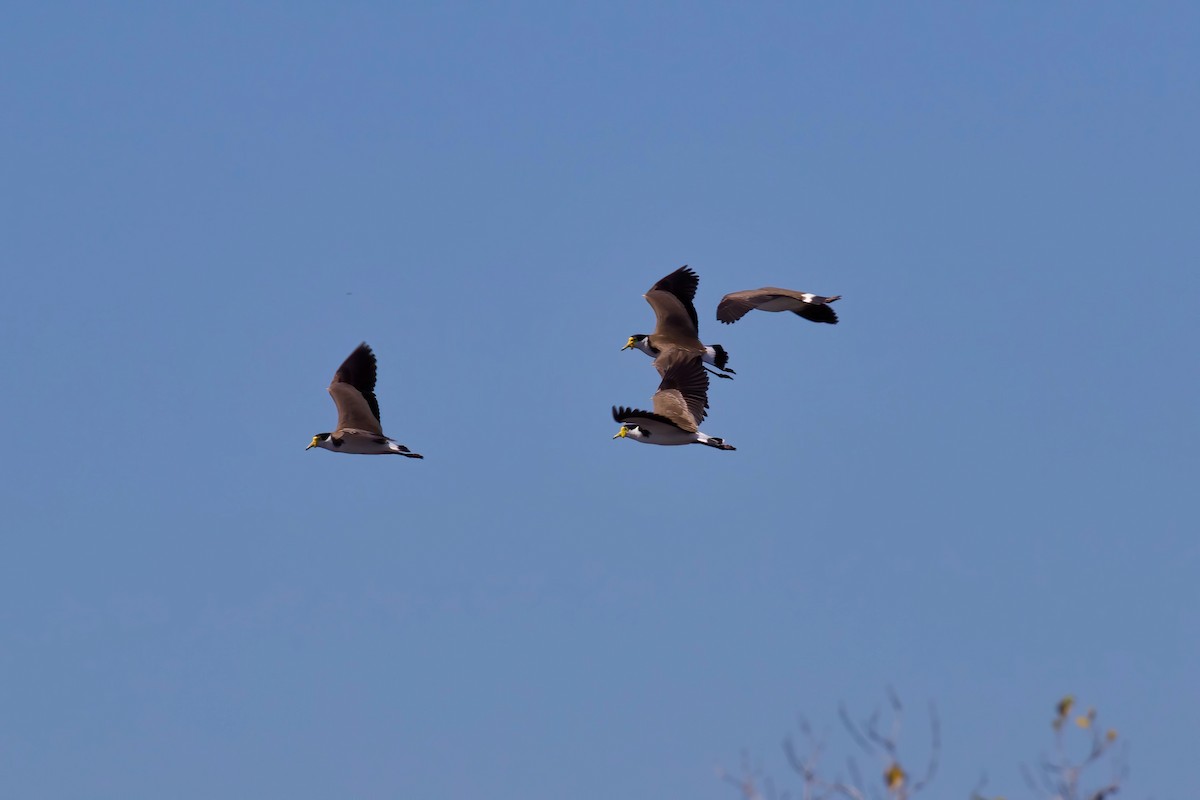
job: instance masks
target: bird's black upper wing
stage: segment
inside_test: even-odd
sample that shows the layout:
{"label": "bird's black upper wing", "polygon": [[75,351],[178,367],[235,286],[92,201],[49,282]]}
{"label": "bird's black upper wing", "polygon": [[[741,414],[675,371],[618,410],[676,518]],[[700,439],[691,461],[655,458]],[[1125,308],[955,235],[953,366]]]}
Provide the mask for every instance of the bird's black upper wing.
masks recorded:
{"label": "bird's black upper wing", "polygon": [[[339,408],[339,428],[350,427],[366,430],[372,430],[372,426],[362,424],[370,421],[363,418],[362,410],[369,411],[373,418],[375,432],[381,432],[380,425],[381,419],[378,401],[374,392],[377,376],[377,368],[376,359],[370,347],[364,342],[359,345],[345,360],[338,369],[330,385],[329,390]],[[345,391],[347,386],[353,388],[361,401],[366,403],[366,409],[357,408],[358,403],[353,394]],[[351,413],[356,424],[342,425],[343,417]]]}
{"label": "bird's black upper wing", "polygon": [[649,291],[665,291],[677,297],[686,310],[692,322],[693,331],[698,331],[698,318],[694,306],[694,300],[698,285],[699,278],[697,273],[686,265],[659,280]]}

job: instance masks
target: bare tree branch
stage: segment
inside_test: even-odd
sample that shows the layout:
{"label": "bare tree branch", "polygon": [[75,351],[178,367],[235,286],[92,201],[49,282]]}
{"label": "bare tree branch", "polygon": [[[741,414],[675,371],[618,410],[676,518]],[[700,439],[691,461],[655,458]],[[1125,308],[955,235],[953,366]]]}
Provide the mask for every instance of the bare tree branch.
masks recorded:
{"label": "bare tree branch", "polygon": [[839,715],[844,726],[861,749],[868,753],[872,753],[872,747],[865,737],[861,734],[849,716],[848,712],[844,704],[840,703],[838,709]]}
{"label": "bare tree branch", "polygon": [[[847,781],[836,775],[832,781],[822,776],[822,764],[828,749],[827,735],[818,736],[804,715],[796,716],[800,735],[787,734],[781,743],[788,766],[803,781],[800,793],[779,792],[773,781],[742,752],[740,774],[734,775],[718,770],[718,777],[737,788],[743,800],[866,800],[886,797],[890,800],[909,800],[930,786],[939,772],[942,744],[941,723],[936,704],[929,702],[929,754],[923,771],[917,779],[908,773],[901,758],[904,706],[893,687],[886,687],[888,720],[883,718],[884,710],[876,707],[864,721],[856,723],[844,703],[838,704],[838,717],[858,751],[879,763],[878,777],[866,781],[853,755],[846,759]],[[1045,800],[1109,800],[1118,794],[1128,776],[1127,746],[1117,743],[1117,731],[1100,729],[1094,707],[1072,717],[1076,699],[1069,695],[1058,702],[1052,723],[1053,753],[1041,756],[1034,767],[1020,765],[1021,776],[1030,793]],[[1110,780],[1097,788],[1085,789],[1085,779],[1095,765],[1107,761],[1111,766]],[[988,781],[985,773],[970,794],[971,800],[987,800],[982,793]],[[1088,732],[1087,749],[1082,749],[1075,730]],[[920,763],[905,746],[906,763]]]}
{"label": "bare tree branch", "polygon": [[930,756],[924,776],[913,784],[912,793],[916,793],[933,781],[939,766],[941,742],[940,727],[940,721],[934,701],[930,701],[929,706],[931,742]]}

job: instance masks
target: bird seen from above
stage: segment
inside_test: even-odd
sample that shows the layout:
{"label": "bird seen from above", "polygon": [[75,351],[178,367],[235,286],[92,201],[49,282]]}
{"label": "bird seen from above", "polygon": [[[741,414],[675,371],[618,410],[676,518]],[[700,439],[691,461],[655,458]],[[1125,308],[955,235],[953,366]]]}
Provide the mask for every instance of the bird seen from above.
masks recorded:
{"label": "bird seen from above", "polygon": [[735,372],[727,367],[728,355],[721,345],[705,346],[698,337],[698,319],[693,303],[699,279],[697,274],[685,265],[657,282],[644,296],[656,314],[656,327],[652,334],[633,334],[622,349],[638,349],[654,358],[660,374],[664,373],[663,354],[681,351],[694,354],[720,371],[707,370],[720,378],[730,379]]}
{"label": "bird seen from above", "polygon": [[394,454],[420,459],[422,455],[411,452],[409,448],[385,436],[382,431],[378,401],[374,393],[377,369],[375,355],[365,341],[351,353],[338,369],[328,389],[338,410],[337,430],[314,435],[307,449],[318,447],[335,452],[355,454]]}
{"label": "bird seen from above", "polygon": [[759,289],[736,292],[725,295],[717,306],[717,319],[724,324],[734,323],[747,313],[754,309],[771,312],[790,311],[810,321],[822,323],[838,324],[838,317],[829,304],[841,299],[840,295],[824,297],[810,293],[772,287],[766,287]]}
{"label": "bird seen from above", "polygon": [[697,428],[706,416],[708,380],[708,372],[698,356],[677,349],[672,352],[661,354],[656,361],[663,373],[659,388],[653,396],[653,412],[613,406],[613,419],[622,426],[613,438],[628,438],[644,443],[662,445],[702,444],[722,450],[736,450],[721,438],[709,436]]}

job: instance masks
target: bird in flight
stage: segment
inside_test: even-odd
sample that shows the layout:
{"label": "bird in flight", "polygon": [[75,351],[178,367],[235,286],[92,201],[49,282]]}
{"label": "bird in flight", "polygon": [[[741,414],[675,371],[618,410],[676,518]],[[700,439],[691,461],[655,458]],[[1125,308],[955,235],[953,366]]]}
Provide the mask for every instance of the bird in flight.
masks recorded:
{"label": "bird in flight", "polygon": [[382,431],[378,401],[374,392],[377,372],[376,359],[370,347],[364,341],[350,354],[338,369],[328,389],[338,410],[337,430],[314,435],[307,449],[318,447],[340,453],[361,454],[396,454],[411,458],[424,458],[420,454],[412,452],[405,446],[385,436]]}
{"label": "bird in flight", "polygon": [[613,407],[613,417],[621,426],[614,438],[630,438],[643,443],[661,445],[684,445],[697,443],[723,450],[736,450],[720,438],[710,436],[700,431],[698,426],[706,416],[708,382],[708,374],[699,357],[681,350],[659,355],[657,361],[663,373],[661,382],[652,400],[653,412],[623,407]]}
{"label": "bird in flight", "polygon": [[721,345],[705,346],[698,337],[698,319],[693,303],[699,279],[697,274],[685,265],[657,282],[644,296],[655,312],[656,326],[653,333],[631,335],[623,349],[638,349],[655,359],[661,375],[664,371],[660,364],[664,353],[682,351],[698,355],[703,361],[713,365],[720,372],[708,371],[720,378],[730,378],[736,371],[727,368],[728,354]]}
{"label": "bird in flight", "polygon": [[764,287],[760,289],[736,292],[725,295],[717,306],[717,319],[724,324],[734,323],[747,313],[754,309],[771,312],[790,311],[810,321],[822,323],[838,324],[838,317],[829,304],[841,299],[840,295],[824,297],[810,293],[772,287]]}

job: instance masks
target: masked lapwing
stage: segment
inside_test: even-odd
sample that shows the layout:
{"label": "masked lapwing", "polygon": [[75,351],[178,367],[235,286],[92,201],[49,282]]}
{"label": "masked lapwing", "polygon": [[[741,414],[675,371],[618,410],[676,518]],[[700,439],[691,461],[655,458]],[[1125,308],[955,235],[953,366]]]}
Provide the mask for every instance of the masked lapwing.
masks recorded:
{"label": "masked lapwing", "polygon": [[829,305],[842,297],[838,295],[825,297],[810,293],[772,287],[766,287],[759,289],[736,292],[725,295],[717,306],[717,318],[720,322],[728,324],[735,322],[750,311],[754,309],[771,312],[790,311],[810,321],[822,323],[837,324],[839,318]]}
{"label": "masked lapwing", "polygon": [[736,450],[733,446],[725,443],[723,439],[700,432],[698,426],[704,420],[707,403],[708,373],[698,357],[677,351],[660,355],[658,360],[664,367],[662,380],[652,400],[653,412],[613,406],[613,419],[622,426],[613,438],[630,438],[640,442],[659,445],[684,445],[697,443],[723,450]]}
{"label": "masked lapwing", "polygon": [[356,348],[338,369],[328,389],[338,410],[337,429],[332,432],[316,434],[307,448],[320,447],[334,452],[354,454],[396,454],[411,458],[424,458],[419,454],[411,452],[407,447],[383,435],[378,402],[374,392],[377,372],[376,359],[370,347],[364,342]]}
{"label": "masked lapwing", "polygon": [[638,349],[658,361],[663,352],[680,350],[698,355],[703,361],[713,365],[721,372],[708,371],[720,378],[731,378],[735,371],[726,367],[729,355],[721,345],[705,346],[698,337],[698,319],[693,303],[699,279],[697,274],[685,265],[657,282],[644,296],[655,312],[656,326],[653,334],[634,334],[622,349]]}

